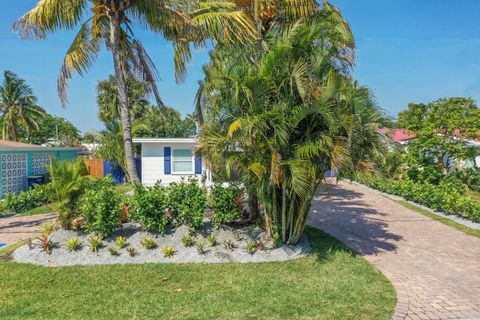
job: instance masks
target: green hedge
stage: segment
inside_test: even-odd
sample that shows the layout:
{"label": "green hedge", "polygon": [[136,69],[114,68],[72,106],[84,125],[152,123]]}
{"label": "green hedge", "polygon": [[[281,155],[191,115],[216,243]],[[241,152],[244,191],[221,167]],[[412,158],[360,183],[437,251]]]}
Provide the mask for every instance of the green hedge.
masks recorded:
{"label": "green hedge", "polygon": [[23,192],[17,193],[19,194],[9,193],[5,194],[5,198],[0,201],[0,211],[6,213],[11,213],[9,212],[17,213],[24,212],[46,204],[49,201],[47,193],[44,186],[37,186],[35,187]]}
{"label": "green hedge", "polygon": [[383,192],[399,196],[411,201],[424,205],[435,210],[441,211],[447,214],[455,214],[466,218],[474,222],[480,222],[480,204],[469,198],[464,196],[458,191],[445,184],[435,185],[424,183],[414,182],[410,180],[404,180],[400,181],[376,176],[357,176],[358,182]]}

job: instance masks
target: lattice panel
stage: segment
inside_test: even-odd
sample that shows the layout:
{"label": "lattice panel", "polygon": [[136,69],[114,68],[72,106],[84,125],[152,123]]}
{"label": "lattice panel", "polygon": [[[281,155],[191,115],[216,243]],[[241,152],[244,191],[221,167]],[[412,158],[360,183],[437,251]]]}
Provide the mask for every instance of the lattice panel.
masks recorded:
{"label": "lattice panel", "polygon": [[2,193],[16,193],[25,189],[27,184],[27,154],[1,154],[2,166]]}
{"label": "lattice panel", "polygon": [[35,175],[43,174],[47,173],[47,167],[49,163],[50,159],[50,155],[47,153],[33,153],[32,156],[32,174]]}

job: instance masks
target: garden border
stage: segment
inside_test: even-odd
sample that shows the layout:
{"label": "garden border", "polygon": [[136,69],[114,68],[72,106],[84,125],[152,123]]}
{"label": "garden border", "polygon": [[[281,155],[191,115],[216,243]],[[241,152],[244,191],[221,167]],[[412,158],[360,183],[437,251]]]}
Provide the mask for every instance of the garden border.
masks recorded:
{"label": "garden border", "polygon": [[443,212],[437,211],[423,205],[406,199],[400,196],[389,194],[373,188],[359,182],[353,180],[345,179],[345,181],[367,188],[377,193],[392,200],[400,200],[428,211],[433,214],[437,215],[439,217],[447,219],[453,221],[471,229],[480,230],[480,223],[476,223],[460,216],[456,215],[447,215]]}

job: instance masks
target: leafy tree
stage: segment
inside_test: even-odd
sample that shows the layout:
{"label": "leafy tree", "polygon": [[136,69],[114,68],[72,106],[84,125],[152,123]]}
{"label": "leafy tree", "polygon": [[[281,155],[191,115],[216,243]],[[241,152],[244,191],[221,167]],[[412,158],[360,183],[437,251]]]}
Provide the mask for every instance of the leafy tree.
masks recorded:
{"label": "leafy tree", "polygon": [[98,131],[94,130],[93,130],[85,133],[82,138],[82,142],[87,143],[99,143],[100,141],[100,134]]}
{"label": "leafy tree", "polygon": [[28,135],[33,131],[41,130],[40,120],[45,116],[45,111],[37,105],[37,98],[33,95],[33,91],[29,85],[23,80],[19,78],[16,74],[10,71],[5,71],[2,85],[0,85],[0,110],[2,113],[2,139],[9,140],[18,141],[21,129]]}
{"label": "leafy tree", "polygon": [[133,32],[137,26],[145,27],[172,42],[175,50],[176,79],[181,80],[185,77],[185,67],[191,56],[190,42],[201,45],[209,38],[214,37],[224,42],[231,42],[236,40],[252,38],[253,30],[249,17],[232,2],[219,2],[215,1],[195,2],[187,6],[156,0],[75,0],[71,1],[57,0],[40,0],[35,7],[20,18],[12,27],[24,38],[45,39],[49,33],[61,30],[71,30],[80,25],[79,30],[67,52],[58,79],[58,91],[63,105],[67,102],[68,81],[75,72],[82,74],[88,71],[98,56],[104,44],[112,54],[119,101],[127,168],[132,182],[139,181],[133,156],[133,149],[130,114],[131,107],[128,98],[128,89],[127,84],[129,80],[146,81],[150,92],[154,94],[158,105],[162,105],[156,85],[157,71],[146,51]]}
{"label": "leafy tree", "polygon": [[[80,131],[70,122],[64,118],[46,113],[44,117],[40,118],[38,122],[41,130],[37,131],[32,131],[28,136],[26,131],[22,133],[20,140],[23,141],[36,144],[41,144],[48,143],[60,146],[77,146],[80,138]],[[57,138],[57,132],[58,134],[58,141]]]}
{"label": "leafy tree", "polygon": [[477,152],[476,148],[467,141],[469,139],[476,139],[480,132],[480,110],[473,99],[467,98],[445,98],[426,104],[409,104],[408,109],[399,113],[398,118],[398,123],[400,127],[411,130],[416,134],[417,138],[413,141],[409,147],[409,152],[416,154],[415,158],[424,164],[428,162],[432,165],[440,166],[446,174],[449,164],[445,161],[447,156],[451,158],[462,159],[466,159],[475,156]]}
{"label": "leafy tree", "polygon": [[179,112],[172,108],[167,107],[160,110],[156,108],[152,108],[151,111],[142,117],[142,122],[146,127],[147,130],[139,130],[136,134],[136,136],[143,137],[173,137],[182,138],[195,136],[196,131],[194,115],[187,115],[183,120],[181,117]]}
{"label": "leafy tree", "polygon": [[219,50],[213,53],[210,65],[205,68],[206,77],[199,100],[205,112],[205,124],[202,129],[201,145],[212,164],[224,161],[228,174],[233,170],[240,175],[250,196],[255,196],[268,233],[273,237],[278,237],[286,243],[295,243],[300,240],[312,200],[317,188],[322,182],[328,169],[337,169],[348,164],[348,151],[345,134],[341,132],[340,125],[334,126],[337,110],[344,109],[337,98],[341,87],[337,84],[352,66],[353,38],[346,22],[329,4],[305,21],[301,20],[285,26],[274,24],[265,36],[266,47],[256,64],[251,61],[251,48],[233,51]]}

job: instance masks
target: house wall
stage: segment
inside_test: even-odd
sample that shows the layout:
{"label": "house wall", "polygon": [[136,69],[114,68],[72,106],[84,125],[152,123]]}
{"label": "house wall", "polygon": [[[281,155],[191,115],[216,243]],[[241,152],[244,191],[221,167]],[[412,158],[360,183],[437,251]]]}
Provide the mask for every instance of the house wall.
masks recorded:
{"label": "house wall", "polygon": [[[141,179],[143,184],[149,186],[153,186],[157,181],[161,181],[162,184],[167,185],[173,182],[177,182],[181,181],[182,177],[186,177],[195,176],[200,181],[203,175],[209,177],[209,173],[205,165],[202,157],[202,174],[175,174],[172,169],[170,174],[165,174],[165,166],[164,147],[170,147],[173,156],[173,151],[175,148],[182,149],[191,149],[193,156],[195,152],[195,147],[194,143],[164,143],[156,142],[154,143],[150,142],[148,143],[142,143],[141,161],[142,173]],[[171,166],[173,166],[173,157],[171,159]],[[194,164],[194,156],[191,158]]]}
{"label": "house wall", "polygon": [[0,197],[3,197],[7,193],[16,193],[27,189],[27,176],[35,175],[39,175],[47,173],[46,165],[48,165],[51,157],[55,157],[62,160],[66,160],[75,159],[77,156],[77,150],[48,151],[40,150],[38,151],[0,151]]}

